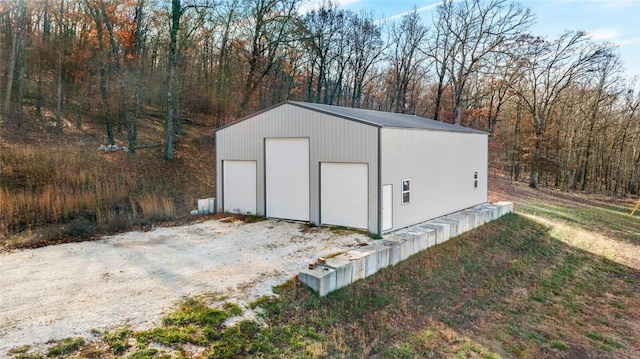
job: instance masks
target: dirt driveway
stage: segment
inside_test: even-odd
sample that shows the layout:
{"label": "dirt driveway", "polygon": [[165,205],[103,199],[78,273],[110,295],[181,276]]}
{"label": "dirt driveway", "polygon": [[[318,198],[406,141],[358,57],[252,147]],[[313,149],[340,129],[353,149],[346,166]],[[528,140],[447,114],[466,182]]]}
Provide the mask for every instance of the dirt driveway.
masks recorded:
{"label": "dirt driveway", "polygon": [[294,276],[312,259],[370,242],[369,238],[361,234],[331,231],[325,228],[308,228],[303,224],[270,220],[249,224],[237,221],[211,220],[191,225],[168,228],[160,228],[147,232],[131,232],[104,238],[98,241],[66,244],[0,254],[0,358],[12,348],[29,344],[36,350],[44,348],[47,341],[80,336],[91,339],[91,330],[103,331],[125,326],[135,329],[143,329],[160,324],[163,315],[174,309],[175,302],[186,296],[216,292],[243,306],[263,295],[272,294],[272,286],[283,283]]}

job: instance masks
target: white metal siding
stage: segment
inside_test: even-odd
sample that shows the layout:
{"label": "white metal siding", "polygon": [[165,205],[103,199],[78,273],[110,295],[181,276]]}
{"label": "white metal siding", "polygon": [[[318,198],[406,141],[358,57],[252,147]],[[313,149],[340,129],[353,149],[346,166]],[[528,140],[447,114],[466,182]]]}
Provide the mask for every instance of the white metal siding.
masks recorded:
{"label": "white metal siding", "polygon": [[386,185],[382,186],[382,230],[384,231],[389,230],[393,228],[393,185],[389,184],[391,185]]}
{"label": "white metal siding", "polygon": [[[397,229],[476,205],[487,201],[487,182],[488,138],[487,134],[477,134],[422,130],[410,130],[383,128],[381,132],[382,170],[382,183],[396,184],[393,189],[393,227]],[[411,201],[407,204],[401,205],[401,179],[411,179]],[[479,188],[473,190],[473,173],[478,169],[479,181]]]}
{"label": "white metal siding", "polygon": [[266,207],[266,213],[267,217],[309,221],[309,138],[266,138],[265,145]]}
{"label": "white metal siding", "polygon": [[321,203],[321,218],[322,224],[338,225],[355,228],[368,229],[368,168],[367,164],[359,163],[321,163]]}
{"label": "white metal siding", "polygon": [[225,160],[223,163],[223,172],[224,178],[223,182],[224,194],[222,200],[224,203],[224,211],[233,213],[250,214],[255,214],[257,206],[256,197],[257,184],[256,183],[256,161],[231,161]]}
{"label": "white metal siding", "polygon": [[[216,168],[221,168],[223,160],[257,160],[257,187],[258,215],[265,215],[265,161],[264,150],[265,138],[305,137],[309,139],[310,188],[309,209],[309,221],[320,224],[320,205],[319,174],[320,162],[349,162],[368,163],[369,189],[369,203],[368,230],[377,233],[378,189],[378,131],[377,127],[348,120],[287,104],[283,104],[216,132]],[[222,179],[221,171],[216,172],[217,196],[222,197]],[[218,210],[222,210],[218,200]]]}

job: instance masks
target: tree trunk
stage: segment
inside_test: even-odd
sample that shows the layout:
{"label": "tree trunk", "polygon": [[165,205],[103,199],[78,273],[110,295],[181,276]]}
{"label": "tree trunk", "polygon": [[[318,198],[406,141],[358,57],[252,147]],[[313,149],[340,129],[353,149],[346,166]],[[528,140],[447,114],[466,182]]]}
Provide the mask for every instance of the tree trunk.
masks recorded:
{"label": "tree trunk", "polygon": [[587,186],[589,167],[589,163],[591,155],[592,149],[592,139],[595,122],[595,113],[591,120],[590,127],[587,140],[585,159],[583,171],[582,175],[583,174],[581,190],[585,191]]}
{"label": "tree trunk", "polygon": [[62,85],[63,70],[62,66],[63,60],[63,38],[64,34],[63,29],[64,0],[61,0],[60,5],[59,17],[58,22],[58,34],[60,43],[58,47],[57,70],[56,76],[57,80],[57,87],[56,110],[56,129],[60,134],[63,130],[62,123],[62,100],[63,93],[62,89],[63,83]]}
{"label": "tree trunk", "polygon": [[540,139],[543,133],[539,133],[536,129],[535,138],[535,143],[532,162],[531,165],[530,176],[529,187],[533,188],[537,188],[539,183],[539,168],[538,168],[541,157],[541,146]]}
{"label": "tree trunk", "polygon": [[19,70],[18,79],[18,127],[21,133],[23,129],[23,102],[24,98],[25,60],[25,24],[27,13],[27,6],[25,1],[21,1],[20,8],[20,16],[18,22],[18,66]]}
{"label": "tree trunk", "polygon": [[105,67],[104,60],[101,60],[100,79],[100,89],[103,106],[102,114],[104,119],[107,133],[107,145],[114,145],[115,143],[112,124],[110,116],[107,86],[106,71]]}
{"label": "tree trunk", "polygon": [[4,122],[10,122],[10,105],[14,76],[16,64],[17,57],[17,53],[18,31],[14,28],[12,38],[11,47],[11,51],[9,63],[9,66],[7,70],[7,79],[5,97],[3,111],[3,118]]}
{"label": "tree trunk", "polygon": [[435,102],[433,119],[439,122],[439,115],[441,106],[443,91],[444,93],[444,79],[446,72],[446,68],[444,64],[442,64],[442,68],[439,72],[438,77],[438,82],[437,86]]}
{"label": "tree trunk", "polygon": [[165,143],[164,158],[167,160],[173,160],[174,158],[174,102],[174,86],[175,66],[177,42],[177,34],[179,29],[181,13],[182,12],[180,0],[172,0],[172,18],[170,34],[170,40],[168,56],[168,64],[167,69],[168,73],[167,78],[167,114],[165,124]]}
{"label": "tree trunk", "polygon": [[[45,62],[43,58],[44,53],[44,49],[41,47],[38,63],[38,76],[36,94],[36,117],[42,117],[41,109],[43,105],[44,101],[43,90],[43,74],[45,70]],[[42,44],[48,44],[50,40],[50,23],[48,9],[48,0],[45,0],[43,5],[44,7],[43,21],[43,25]]]}
{"label": "tree trunk", "polygon": [[132,130],[131,122],[129,117],[127,100],[128,98],[124,76],[120,60],[119,49],[114,37],[112,25],[107,13],[104,1],[101,1],[101,8],[104,19],[105,25],[108,31],[112,54],[114,60],[114,64],[118,80],[121,96],[121,107],[128,138],[128,148],[135,153],[135,139]]}
{"label": "tree trunk", "polygon": [[145,0],[138,0],[136,7],[135,20],[136,18],[136,27],[134,35],[135,37],[135,54],[136,58],[135,79],[135,106],[134,115],[131,126],[130,145],[129,151],[133,154],[136,150],[137,140],[137,124],[140,116],[141,100],[141,84],[143,72],[143,65],[141,60],[142,56],[142,51],[144,32],[143,28],[144,14],[143,9]]}

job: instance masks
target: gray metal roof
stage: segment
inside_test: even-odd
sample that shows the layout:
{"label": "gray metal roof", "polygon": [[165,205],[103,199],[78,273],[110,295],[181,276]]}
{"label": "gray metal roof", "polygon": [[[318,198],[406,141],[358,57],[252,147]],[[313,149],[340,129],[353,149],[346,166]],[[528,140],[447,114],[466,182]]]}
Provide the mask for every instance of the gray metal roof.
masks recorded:
{"label": "gray metal roof", "polygon": [[291,101],[287,101],[287,103],[303,108],[337,116],[380,127],[409,128],[468,133],[487,134],[485,132],[452,124],[442,122],[413,115],[361,109],[314,103]]}

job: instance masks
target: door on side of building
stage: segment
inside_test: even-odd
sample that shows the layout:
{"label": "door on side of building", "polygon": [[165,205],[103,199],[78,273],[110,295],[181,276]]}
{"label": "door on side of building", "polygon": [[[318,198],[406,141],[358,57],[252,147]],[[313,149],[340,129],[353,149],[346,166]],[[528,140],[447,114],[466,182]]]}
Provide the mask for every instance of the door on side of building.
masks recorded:
{"label": "door on side of building", "polygon": [[265,143],[265,187],[266,217],[308,221],[310,208],[309,201],[309,138],[266,138]]}
{"label": "door on side of building", "polygon": [[245,214],[256,214],[257,204],[256,161],[245,161],[223,160],[223,209],[225,212]]}
{"label": "door on side of building", "polygon": [[324,224],[336,225],[364,229],[368,229],[368,165],[365,163],[335,163],[325,162],[320,165],[321,186],[320,188],[321,222]]}

